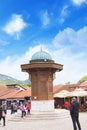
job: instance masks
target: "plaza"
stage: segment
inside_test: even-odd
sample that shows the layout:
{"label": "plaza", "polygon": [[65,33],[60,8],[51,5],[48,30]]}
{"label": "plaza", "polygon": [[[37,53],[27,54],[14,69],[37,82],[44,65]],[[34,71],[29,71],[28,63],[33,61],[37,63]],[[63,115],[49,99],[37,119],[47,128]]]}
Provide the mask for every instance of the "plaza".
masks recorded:
{"label": "plaza", "polygon": [[[11,115],[9,110],[8,114],[7,112],[6,119],[6,124],[5,128],[3,125],[0,125],[0,130],[73,130],[72,122],[71,118],[69,114],[69,111],[60,109],[58,109],[58,116],[57,114],[58,118],[52,116],[47,118],[43,118],[39,116],[39,118],[37,118],[37,116],[33,118],[32,119],[32,115],[29,115],[24,118],[21,118],[21,114],[20,110],[16,115]],[[87,113],[85,112],[80,112],[80,115],[79,116],[82,129],[83,130],[87,130]]]}

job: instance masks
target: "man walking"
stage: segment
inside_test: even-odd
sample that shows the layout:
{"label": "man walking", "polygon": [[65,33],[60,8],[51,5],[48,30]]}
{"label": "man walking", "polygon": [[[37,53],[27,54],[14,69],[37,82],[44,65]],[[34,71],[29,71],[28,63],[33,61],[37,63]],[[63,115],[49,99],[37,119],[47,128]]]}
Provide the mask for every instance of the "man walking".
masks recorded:
{"label": "man walking", "polygon": [[[79,103],[77,102],[77,98],[74,97],[72,98],[71,105],[70,105],[70,115],[71,115],[72,121],[73,123],[74,130],[77,130],[77,126],[78,126],[79,130],[81,130],[80,122],[79,122]],[[78,125],[76,126],[76,125]]]}

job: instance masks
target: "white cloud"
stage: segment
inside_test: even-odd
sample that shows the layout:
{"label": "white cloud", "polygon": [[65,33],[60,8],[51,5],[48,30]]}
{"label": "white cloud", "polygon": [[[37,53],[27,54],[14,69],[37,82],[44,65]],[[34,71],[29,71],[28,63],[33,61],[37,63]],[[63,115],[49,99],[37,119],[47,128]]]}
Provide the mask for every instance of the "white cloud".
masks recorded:
{"label": "white cloud", "polygon": [[66,16],[68,11],[67,8],[68,10],[68,5],[64,5],[61,11],[61,16]]}
{"label": "white cloud", "polygon": [[46,11],[42,11],[40,14],[42,25],[43,27],[47,27],[50,23],[50,18],[48,13],[47,10]]}
{"label": "white cloud", "polygon": [[2,61],[0,61],[0,74],[5,74],[13,77],[14,78],[21,80],[29,79],[27,78],[29,77],[28,74],[26,72],[22,72],[21,68],[21,64],[25,64],[29,63],[29,61],[31,58],[32,54],[36,53],[35,52],[40,50],[40,46],[37,46],[33,48],[32,47],[28,48],[30,49],[26,51],[28,52],[24,52],[26,53],[20,56],[13,56],[15,57],[8,56]]}
{"label": "white cloud", "polygon": [[87,66],[86,68],[87,64],[87,60],[84,56],[82,59],[82,55],[84,55],[80,53],[76,54],[73,54],[67,51],[69,50],[67,48],[65,52],[65,50],[61,52],[62,51],[58,50],[55,52],[54,58],[57,63],[65,65],[63,66],[63,70],[57,73],[56,74],[56,78],[54,82],[56,84],[63,84],[69,81],[72,83],[76,83],[78,81],[85,75],[87,75],[87,70],[86,72],[87,68],[86,70]]}
{"label": "white cloud", "polygon": [[76,31],[70,28],[67,28],[62,31],[59,32],[55,37],[53,41],[53,43],[56,48],[56,50],[54,54],[53,53],[54,57],[54,58],[57,63],[60,63],[64,65],[64,70],[59,73],[57,73],[57,77],[55,81],[57,84],[57,82],[61,83],[65,83],[65,82],[69,81],[73,83],[77,82],[79,79],[85,75],[87,75],[86,67],[87,65],[87,58],[86,60],[87,55],[86,51],[87,49],[87,45],[86,43],[87,39],[86,35],[87,37],[87,27],[85,27],[81,29],[77,31]]}
{"label": "white cloud", "polygon": [[25,23],[22,17],[22,15],[14,14],[11,16],[11,18],[3,28],[4,31],[8,34],[14,36],[14,38],[19,39],[21,32],[27,25],[26,21]]}
{"label": "white cloud", "polygon": [[85,27],[81,29],[77,31],[76,31],[71,28],[67,28],[62,31],[59,32],[55,37],[53,41],[53,42],[56,47],[61,47],[59,48],[66,46],[67,45],[69,47],[73,47],[74,49],[77,48],[75,49],[82,47],[81,50],[84,46],[84,49],[87,48],[87,43],[86,45],[87,37],[87,27]]}
{"label": "white cloud", "polygon": [[87,3],[87,0],[72,0],[73,3],[79,6],[84,3]]}
{"label": "white cloud", "polygon": [[69,12],[68,7],[68,5],[64,5],[60,13],[60,16],[59,21],[61,24],[65,22],[66,17],[67,17]]}
{"label": "white cloud", "polygon": [[[56,79],[54,80],[54,84],[58,84],[62,83],[63,84],[69,81],[72,83],[76,83],[79,79],[85,75],[87,75],[87,51],[86,47],[87,37],[86,39],[87,33],[87,27],[85,27],[81,29],[77,31],[76,31],[70,28],[67,28],[57,34],[50,45],[50,47],[46,45],[42,45],[43,46],[42,49],[48,52],[49,52],[52,57],[52,58],[56,63],[63,64],[63,70],[60,72],[56,72]],[[39,46],[32,47],[34,48],[30,47],[26,52],[26,53],[20,56],[16,57],[15,56],[13,57],[9,56],[5,59],[2,61],[0,61],[0,73],[8,75],[13,77],[17,79],[21,79],[24,80],[28,78],[28,74],[26,72],[22,72],[21,69],[20,65],[22,64],[29,63],[29,61],[31,58],[32,54],[33,54],[41,49],[40,48],[41,45],[37,45]],[[76,48],[77,48],[79,47],[80,50],[78,52],[78,49],[76,50],[77,52],[73,53]],[[83,51],[80,49],[81,48],[83,48]]]}

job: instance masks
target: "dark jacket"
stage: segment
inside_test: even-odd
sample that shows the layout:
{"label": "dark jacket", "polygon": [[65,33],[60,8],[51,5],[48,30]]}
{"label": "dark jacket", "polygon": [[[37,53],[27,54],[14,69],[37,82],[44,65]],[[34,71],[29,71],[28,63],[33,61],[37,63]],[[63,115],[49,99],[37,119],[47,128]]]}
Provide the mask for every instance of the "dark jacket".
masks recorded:
{"label": "dark jacket", "polygon": [[2,108],[0,106],[0,118],[2,118]]}
{"label": "dark jacket", "polygon": [[78,116],[79,112],[79,104],[76,100],[76,102],[71,103],[70,108],[70,112],[71,116]]}

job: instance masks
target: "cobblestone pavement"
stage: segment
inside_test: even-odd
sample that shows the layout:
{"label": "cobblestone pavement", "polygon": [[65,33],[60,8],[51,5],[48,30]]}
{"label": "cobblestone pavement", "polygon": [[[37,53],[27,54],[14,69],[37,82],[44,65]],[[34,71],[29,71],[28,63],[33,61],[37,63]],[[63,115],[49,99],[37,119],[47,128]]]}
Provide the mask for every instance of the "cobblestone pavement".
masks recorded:
{"label": "cobblestone pavement", "polygon": [[[72,122],[70,116],[69,116],[65,118],[54,119],[52,120],[53,119],[49,120],[51,119],[45,120],[29,120],[27,119],[26,121],[26,117],[22,119],[23,118],[19,117],[18,116],[19,120],[10,120],[8,119],[12,116],[10,115],[11,114],[7,115],[6,120],[6,125],[5,127],[1,125],[0,126],[0,130],[73,130]],[[85,112],[86,113],[82,112],[84,113],[80,113],[80,122],[82,129],[83,130],[87,130],[87,113]],[[15,118],[14,116],[13,118]],[[29,118],[28,116],[27,118]]]}

